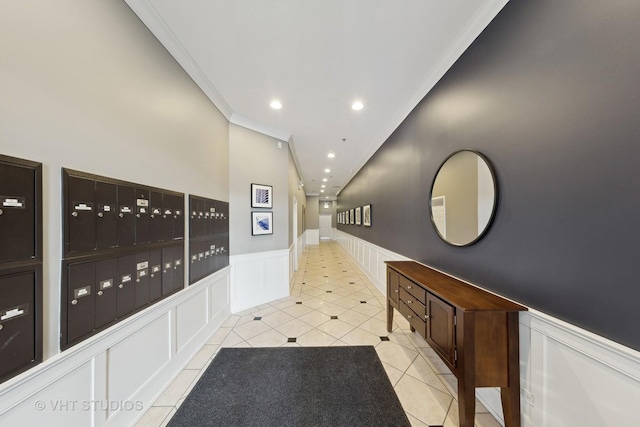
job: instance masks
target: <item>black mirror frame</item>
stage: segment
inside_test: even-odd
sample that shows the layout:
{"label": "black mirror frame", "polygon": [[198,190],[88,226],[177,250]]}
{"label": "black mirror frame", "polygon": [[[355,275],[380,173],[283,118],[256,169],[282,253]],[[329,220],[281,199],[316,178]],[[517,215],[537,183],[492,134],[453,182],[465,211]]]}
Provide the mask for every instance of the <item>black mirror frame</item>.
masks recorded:
{"label": "black mirror frame", "polygon": [[[462,149],[454,152],[447,157],[445,159],[440,165],[433,179],[429,195],[429,213],[432,225],[438,236],[441,240],[450,245],[456,247],[466,247],[472,245],[482,238],[486,234],[494,220],[496,213],[499,200],[496,174],[493,165],[485,155],[477,151],[469,149]],[[435,223],[433,216],[433,208],[432,204],[433,196],[433,192],[436,180],[440,172],[449,159],[462,152],[469,152],[473,153],[482,159],[487,166],[490,172],[492,180],[494,192],[494,201],[490,216],[485,226],[475,239],[465,244],[460,244],[452,243],[442,236]]]}

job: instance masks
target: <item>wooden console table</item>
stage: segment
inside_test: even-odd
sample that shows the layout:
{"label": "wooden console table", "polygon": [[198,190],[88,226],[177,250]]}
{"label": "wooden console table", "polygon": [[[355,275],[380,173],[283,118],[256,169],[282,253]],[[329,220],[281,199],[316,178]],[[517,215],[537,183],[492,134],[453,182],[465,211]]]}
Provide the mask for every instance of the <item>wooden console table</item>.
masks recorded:
{"label": "wooden console table", "polygon": [[412,261],[386,261],[387,267],[387,330],[391,333],[394,307],[407,319],[413,332],[417,331],[428,343],[458,379],[458,398],[460,427],[473,427],[475,410],[475,387],[500,387],[504,418],[506,427],[520,427],[520,396],[518,311],[527,311],[525,307],[458,280]]}

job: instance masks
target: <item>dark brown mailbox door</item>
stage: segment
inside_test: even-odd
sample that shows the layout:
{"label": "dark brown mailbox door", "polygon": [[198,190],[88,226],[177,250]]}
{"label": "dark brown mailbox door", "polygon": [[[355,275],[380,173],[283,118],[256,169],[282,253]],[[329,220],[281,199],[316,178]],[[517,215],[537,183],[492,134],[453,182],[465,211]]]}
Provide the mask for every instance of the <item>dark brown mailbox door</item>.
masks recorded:
{"label": "dark brown mailbox door", "polygon": [[173,275],[173,290],[179,290],[184,287],[184,259],[183,261],[184,251],[182,244],[181,246],[177,246],[171,249],[173,253],[174,272]]}
{"label": "dark brown mailbox door", "polygon": [[198,242],[189,241],[189,283],[191,284],[195,283],[198,279]]}
{"label": "dark brown mailbox door", "polygon": [[117,220],[118,216],[117,189],[117,185],[97,181],[95,193],[96,195],[96,235],[97,241],[96,245],[97,249],[102,249],[116,247],[118,243],[117,236]]}
{"label": "dark brown mailbox door", "polygon": [[163,240],[163,220],[162,215],[163,197],[161,192],[150,191],[150,242],[158,242]]}
{"label": "dark brown mailbox door", "polygon": [[118,186],[118,217],[117,228],[118,246],[121,247],[132,246],[135,242],[135,218],[136,202],[135,189],[130,187],[122,186]]}
{"label": "dark brown mailbox door", "polygon": [[150,299],[149,279],[150,273],[149,253],[145,252],[143,253],[135,254],[136,262],[135,297],[135,308],[138,309],[143,307],[149,303]]}
{"label": "dark brown mailbox door", "polygon": [[163,194],[162,213],[162,239],[165,241],[169,241],[173,239],[174,231],[174,205],[173,198],[176,197],[169,194]]}
{"label": "dark brown mailbox door", "polygon": [[36,183],[35,176],[35,169],[27,167],[5,163],[0,158],[0,262],[33,258],[36,256],[35,225],[36,200],[35,193]]}
{"label": "dark brown mailbox door", "polygon": [[137,244],[150,242],[151,238],[150,228],[151,226],[150,219],[150,209],[149,190],[136,189],[136,194],[136,242]]}
{"label": "dark brown mailbox door", "polygon": [[116,319],[116,290],[119,283],[117,273],[117,261],[115,258],[98,261],[95,264],[95,275],[96,293],[95,300],[96,306],[95,313],[95,328],[98,329],[112,322]]}
{"label": "dark brown mailbox door", "polygon": [[185,219],[184,210],[184,196],[172,196],[173,198],[174,215],[173,234],[173,239],[180,239],[184,238],[184,223]]}
{"label": "dark brown mailbox door", "polygon": [[10,376],[15,371],[34,360],[36,356],[35,333],[35,272],[30,272],[0,276],[0,379]]}
{"label": "dark brown mailbox door", "polygon": [[162,254],[161,250],[156,250],[149,253],[149,300],[152,302],[158,300],[162,295]]}
{"label": "dark brown mailbox door", "polygon": [[220,217],[219,215],[220,223],[217,233],[227,233],[229,230],[229,224],[228,220],[229,210],[229,204],[226,202],[218,202],[217,210],[219,211]]}
{"label": "dark brown mailbox door", "polygon": [[204,205],[204,215],[205,219],[203,227],[202,236],[208,236],[214,233],[215,209],[215,201],[208,199],[203,201]]}
{"label": "dark brown mailbox door", "polygon": [[73,253],[93,251],[96,247],[95,181],[88,179],[71,176],[69,176],[67,190],[68,253]]}
{"label": "dark brown mailbox door", "polygon": [[170,294],[173,290],[174,282],[174,272],[173,253],[172,248],[163,248],[162,251],[162,296]]}
{"label": "dark brown mailbox door", "polygon": [[134,295],[135,275],[136,271],[135,266],[135,255],[121,256],[117,260],[117,277],[116,300],[116,313],[118,318],[126,315],[130,313],[134,310]]}
{"label": "dark brown mailbox door", "polygon": [[93,331],[94,327],[95,311],[94,291],[95,275],[95,271],[94,262],[81,264],[69,265],[68,285],[67,296],[67,342],[71,342]]}

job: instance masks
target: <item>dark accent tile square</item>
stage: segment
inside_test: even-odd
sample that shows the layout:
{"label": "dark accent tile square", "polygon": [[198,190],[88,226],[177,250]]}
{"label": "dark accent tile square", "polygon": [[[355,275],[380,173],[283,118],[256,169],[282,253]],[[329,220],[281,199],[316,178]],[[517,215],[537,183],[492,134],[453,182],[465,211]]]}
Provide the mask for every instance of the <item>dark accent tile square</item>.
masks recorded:
{"label": "dark accent tile square", "polygon": [[334,320],[338,319],[338,316],[330,316],[331,319]]}
{"label": "dark accent tile square", "polygon": [[262,319],[262,317],[254,317],[253,321],[254,319],[254,321],[258,321]]}
{"label": "dark accent tile square", "polygon": [[390,341],[388,337],[384,336],[381,336],[380,339],[382,341]]}
{"label": "dark accent tile square", "polygon": [[299,301],[294,304],[298,304],[298,305],[303,303],[300,301]]}
{"label": "dark accent tile square", "polygon": [[361,304],[365,304],[368,302],[364,301],[360,301]]}
{"label": "dark accent tile square", "polygon": [[287,341],[289,343],[295,343],[297,339],[298,338],[288,338]]}
{"label": "dark accent tile square", "polygon": [[330,276],[325,276],[323,277],[328,278]]}
{"label": "dark accent tile square", "polygon": [[349,282],[349,284],[355,284],[355,282]]}
{"label": "dark accent tile square", "polygon": [[326,291],[326,293],[333,293],[331,292],[333,291],[330,290]]}

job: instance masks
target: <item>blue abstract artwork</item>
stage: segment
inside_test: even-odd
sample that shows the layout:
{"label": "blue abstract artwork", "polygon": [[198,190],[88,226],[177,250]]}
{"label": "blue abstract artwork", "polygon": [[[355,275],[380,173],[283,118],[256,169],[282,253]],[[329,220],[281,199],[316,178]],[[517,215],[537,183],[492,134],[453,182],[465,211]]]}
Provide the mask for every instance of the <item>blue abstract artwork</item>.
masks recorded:
{"label": "blue abstract artwork", "polygon": [[252,235],[258,235],[273,234],[272,223],[273,225],[273,212],[259,212],[255,211],[257,212],[252,212]]}

